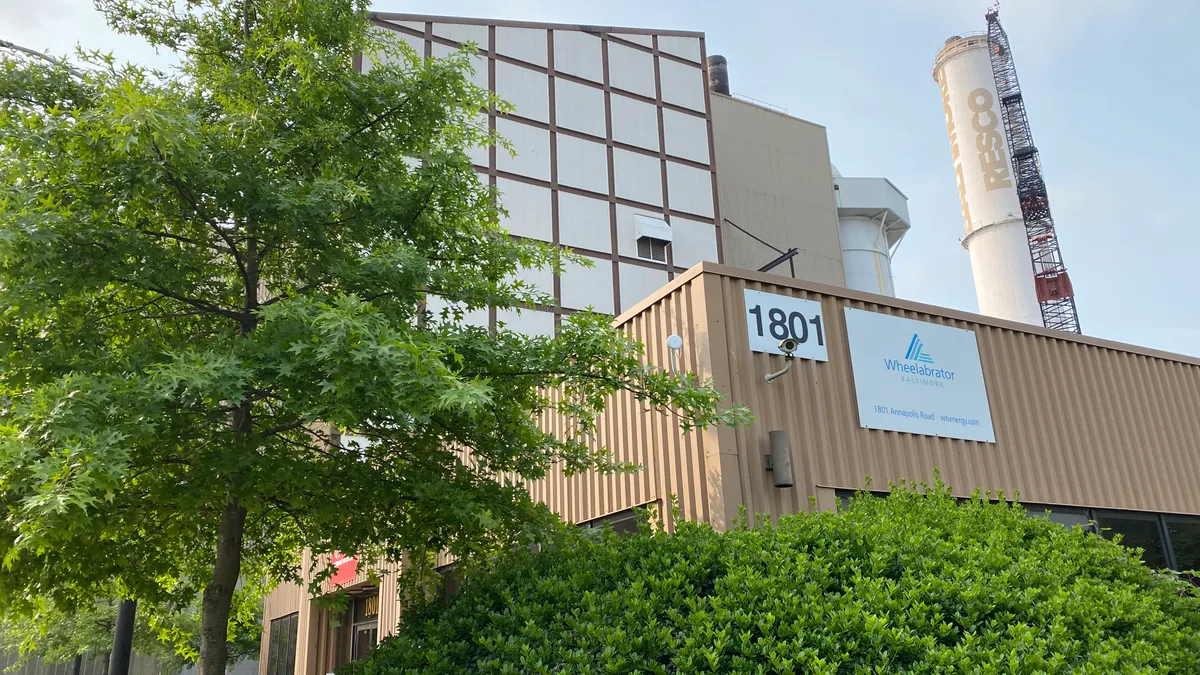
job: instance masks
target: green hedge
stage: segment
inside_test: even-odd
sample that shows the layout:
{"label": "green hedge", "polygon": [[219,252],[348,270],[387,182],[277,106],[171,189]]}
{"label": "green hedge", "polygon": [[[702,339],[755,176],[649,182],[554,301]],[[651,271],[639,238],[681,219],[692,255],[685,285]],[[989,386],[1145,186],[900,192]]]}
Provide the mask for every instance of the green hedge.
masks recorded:
{"label": "green hedge", "polygon": [[940,483],[923,491],[898,490],[886,499],[857,496],[843,512],[786,517],[777,525],[719,533],[704,525],[684,524],[672,535],[567,534],[538,553],[519,552],[473,574],[453,602],[411,608],[399,636],[384,641],[368,661],[343,667],[340,675],[398,675],[404,673],[1115,673],[1200,673],[1200,600],[1186,583],[1145,568],[1135,552],[1077,528],[1071,531],[1044,518],[1026,518],[1023,508],[976,499],[959,505]]}

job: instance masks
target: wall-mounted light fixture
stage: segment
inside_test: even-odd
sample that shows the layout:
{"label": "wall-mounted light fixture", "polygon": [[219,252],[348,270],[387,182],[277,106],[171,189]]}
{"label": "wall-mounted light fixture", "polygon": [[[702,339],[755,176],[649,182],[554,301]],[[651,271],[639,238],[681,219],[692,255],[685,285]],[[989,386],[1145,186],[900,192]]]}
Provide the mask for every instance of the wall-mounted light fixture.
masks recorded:
{"label": "wall-mounted light fixture", "polygon": [[669,351],[669,364],[670,370],[673,375],[678,376],[679,374],[678,356],[681,351],[683,345],[683,341],[682,337],[676,334],[671,334],[666,341],[666,345]]}
{"label": "wall-mounted light fixture", "polygon": [[790,442],[787,430],[771,430],[769,434],[770,453],[765,456],[766,470],[773,472],[775,488],[788,488],[794,485],[791,461]]}

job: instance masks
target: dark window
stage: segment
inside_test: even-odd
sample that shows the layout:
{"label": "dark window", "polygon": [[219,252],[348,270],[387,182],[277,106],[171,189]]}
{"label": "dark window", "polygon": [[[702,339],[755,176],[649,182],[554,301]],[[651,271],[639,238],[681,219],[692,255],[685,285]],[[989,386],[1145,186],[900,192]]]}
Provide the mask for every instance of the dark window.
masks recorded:
{"label": "dark window", "polygon": [[638,252],[638,257],[661,262],[666,262],[666,246],[669,242],[651,237],[645,236],[638,238],[637,242]]}
{"label": "dark window", "polygon": [[363,660],[373,651],[378,641],[378,625],[379,595],[376,593],[372,595],[359,596],[352,599],[351,618],[352,649],[351,656],[352,660]]}
{"label": "dark window", "polygon": [[1176,569],[1183,571],[1193,571],[1200,570],[1200,519],[1174,516],[1165,516],[1165,521],[1175,559]]}
{"label": "dark window", "polygon": [[[840,511],[849,507],[851,500],[859,491],[847,489],[836,489],[835,494],[838,504],[838,510]],[[890,493],[885,491],[877,491],[873,490],[866,493],[874,498],[887,498]]]}
{"label": "dark window", "polygon": [[1121,544],[1127,547],[1143,549],[1143,561],[1152,568],[1160,569],[1168,567],[1162,531],[1159,525],[1159,517],[1155,514],[1141,514],[1130,512],[1117,512],[1095,511],[1095,518],[1103,536],[1107,538],[1113,538],[1118,534],[1122,535]]}
{"label": "dark window", "polygon": [[599,529],[607,526],[611,527],[613,531],[622,534],[626,534],[636,532],[638,526],[637,521],[637,515],[635,511],[631,509],[627,509],[613,514],[578,524],[582,528],[594,528]]}
{"label": "dark window", "polygon": [[435,571],[441,578],[441,584],[439,590],[439,599],[442,604],[448,604],[460,590],[462,580],[462,576],[459,572],[457,563],[451,563],[438,567]]}
{"label": "dark window", "polygon": [[1051,507],[1023,504],[1027,510],[1027,517],[1044,517],[1068,528],[1078,525],[1089,531],[1094,531],[1091,522],[1091,517],[1089,511],[1083,508],[1058,506]]}
{"label": "dark window", "polygon": [[268,652],[268,660],[266,675],[294,675],[298,627],[298,612],[270,621]]}

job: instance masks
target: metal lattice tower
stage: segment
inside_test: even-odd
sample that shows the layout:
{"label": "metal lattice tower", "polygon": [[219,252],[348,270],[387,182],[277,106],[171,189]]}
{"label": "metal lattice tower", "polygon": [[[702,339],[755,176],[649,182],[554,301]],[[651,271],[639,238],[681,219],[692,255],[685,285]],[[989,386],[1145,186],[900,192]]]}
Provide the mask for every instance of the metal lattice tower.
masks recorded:
{"label": "metal lattice tower", "polygon": [[1046,328],[1081,333],[1071,282],[1060,253],[1037,149],[1034,144],[1007,36],[999,21],[998,10],[994,7],[986,13],[991,62],[1014,171],[1015,184],[1027,233],[1035,280],[1035,286],[1044,324]]}

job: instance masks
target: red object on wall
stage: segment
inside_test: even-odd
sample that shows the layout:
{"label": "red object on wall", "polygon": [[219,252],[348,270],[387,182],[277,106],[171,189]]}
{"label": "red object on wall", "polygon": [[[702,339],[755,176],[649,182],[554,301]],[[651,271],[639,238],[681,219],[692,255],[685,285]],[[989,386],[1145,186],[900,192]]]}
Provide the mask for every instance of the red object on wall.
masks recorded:
{"label": "red object on wall", "polygon": [[1073,297],[1073,288],[1067,273],[1065,270],[1057,272],[1040,275],[1035,278],[1036,293],[1039,303]]}
{"label": "red object on wall", "polygon": [[330,579],[331,584],[341,585],[353,582],[357,574],[357,558],[340,553],[335,551],[331,556],[330,563],[334,568],[334,572]]}

